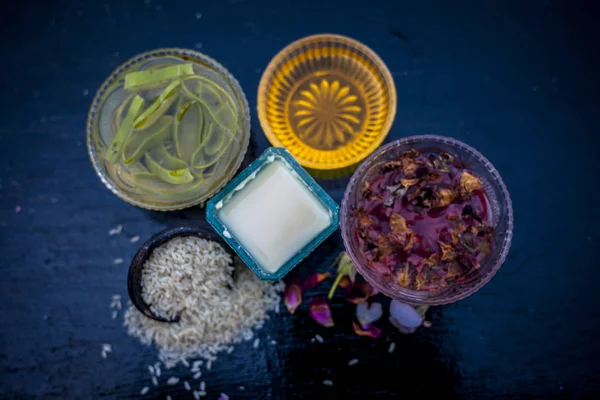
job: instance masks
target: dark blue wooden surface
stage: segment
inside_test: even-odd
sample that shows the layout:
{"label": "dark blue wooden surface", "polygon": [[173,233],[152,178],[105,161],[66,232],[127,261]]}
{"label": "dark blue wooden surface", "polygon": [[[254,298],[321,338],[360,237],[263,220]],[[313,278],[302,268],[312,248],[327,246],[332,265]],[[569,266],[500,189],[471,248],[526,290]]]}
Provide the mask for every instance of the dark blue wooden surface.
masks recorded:
{"label": "dark blue wooden surface", "polygon": [[[508,260],[495,278],[477,294],[458,303],[430,310],[433,327],[406,338],[384,323],[383,339],[375,341],[351,335],[352,308],[337,300],[334,310],[337,326],[329,331],[316,326],[303,310],[293,317],[285,313],[269,322],[261,334],[264,343],[268,334],[279,346],[241,346],[233,355],[223,356],[205,376],[211,400],[224,391],[233,399],[336,398],[422,398],[429,393],[441,398],[591,398],[600,391],[598,286],[600,282],[598,215],[599,53],[598,4],[593,1],[367,1],[158,1],[84,1],[4,2],[0,10],[0,38],[3,55],[0,75],[0,399],[137,399],[141,387],[151,384],[145,366],[155,360],[154,351],[129,338],[119,323],[111,320],[108,307],[112,293],[125,294],[126,265],[137,249],[127,238],[138,235],[145,239],[163,228],[184,222],[201,223],[202,211],[192,210],[165,214],[145,211],[124,203],[104,188],[92,170],[85,149],[84,128],[89,102],[104,78],[120,63],[139,52],[169,46],[198,48],[221,62],[239,79],[254,112],[258,79],[272,56],[286,44],[309,33],[332,32],[349,35],[371,46],[388,64],[398,88],[398,112],[388,140],[419,133],[433,133],[455,137],[476,147],[498,167],[513,197],[516,233]],[[338,232],[308,258],[296,273],[325,268],[342,248]],[[145,398],[192,398],[180,385],[151,391]],[[268,145],[253,111],[253,147],[257,154]],[[326,186],[337,201],[341,200],[344,180]],[[101,343],[113,343],[114,351],[107,360],[100,359]],[[123,235],[108,237],[107,230],[123,223]],[[315,332],[325,337],[326,344],[310,344]],[[398,344],[395,354],[386,353],[391,340]],[[347,360],[359,357],[360,364],[348,369]],[[322,387],[322,379],[333,379],[335,387]],[[125,264],[113,265],[113,258],[124,257]]]}

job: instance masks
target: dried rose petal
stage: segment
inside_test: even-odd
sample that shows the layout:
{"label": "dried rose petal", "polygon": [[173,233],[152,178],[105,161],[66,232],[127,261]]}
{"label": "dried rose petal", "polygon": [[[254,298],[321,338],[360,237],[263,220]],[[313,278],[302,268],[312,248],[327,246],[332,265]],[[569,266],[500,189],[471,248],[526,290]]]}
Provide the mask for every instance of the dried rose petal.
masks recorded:
{"label": "dried rose petal", "polygon": [[365,302],[367,299],[375,294],[375,290],[366,282],[357,282],[348,289],[345,295],[345,299],[349,302],[353,304],[359,304]]}
{"label": "dried rose petal", "polygon": [[302,290],[300,285],[296,283],[292,283],[287,285],[284,293],[284,302],[290,313],[293,314],[296,310],[302,303]]}
{"label": "dried rose petal", "polygon": [[331,276],[331,273],[327,272],[328,273],[315,273],[310,275],[304,282],[303,288],[306,290],[311,289],[315,287],[324,280]]}
{"label": "dried rose petal", "polygon": [[450,261],[454,259],[456,255],[455,252],[454,246],[450,244],[439,241],[438,243],[442,252],[441,256],[441,260],[444,261]]}
{"label": "dried rose petal", "polygon": [[460,182],[461,190],[464,195],[471,195],[475,191],[481,189],[482,185],[481,181],[476,177],[468,172],[464,171],[461,175]]}
{"label": "dried rose petal", "polygon": [[365,326],[364,329],[357,323],[353,320],[353,328],[355,333],[360,336],[365,336],[373,338],[378,338],[381,334],[381,329],[377,328],[376,326],[370,325]]}
{"label": "dried rose petal", "polygon": [[384,235],[380,235],[377,242],[377,246],[379,249],[382,255],[385,256],[393,252],[393,247],[388,238]]}
{"label": "dried rose petal", "polygon": [[398,272],[397,275],[397,280],[400,285],[404,287],[409,287],[409,286],[411,282],[411,278],[409,272],[409,268],[408,261],[404,266],[403,270]]}
{"label": "dried rose petal", "polygon": [[437,192],[434,200],[432,206],[435,207],[445,207],[451,204],[455,199],[458,195],[453,190],[444,188],[440,188]]}
{"label": "dried rose petal", "polygon": [[375,302],[369,305],[368,302],[364,302],[357,305],[356,310],[356,317],[360,324],[363,328],[370,325],[380,319],[383,313],[382,307],[381,303]]}
{"label": "dried rose petal", "polygon": [[415,185],[419,182],[419,179],[415,178],[402,178],[401,181],[401,185],[405,188],[407,189]]}
{"label": "dried rose petal", "polygon": [[309,310],[309,314],[311,318],[321,325],[325,327],[333,327],[334,323],[328,303],[324,297],[317,297],[310,300]]}
{"label": "dried rose petal", "polygon": [[403,233],[409,230],[405,218],[399,214],[395,213],[392,213],[390,217],[390,227],[394,233]]}

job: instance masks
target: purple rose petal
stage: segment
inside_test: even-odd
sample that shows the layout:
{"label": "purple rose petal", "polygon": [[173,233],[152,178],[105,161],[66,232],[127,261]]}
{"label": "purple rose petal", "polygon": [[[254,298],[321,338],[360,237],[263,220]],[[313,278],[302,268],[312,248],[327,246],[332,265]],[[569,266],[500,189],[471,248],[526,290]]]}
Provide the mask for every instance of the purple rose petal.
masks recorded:
{"label": "purple rose petal", "polygon": [[357,319],[362,327],[364,328],[380,319],[383,313],[381,303],[375,302],[369,305],[366,301],[357,305],[356,310],[356,315]]}
{"label": "purple rose petal", "polygon": [[317,297],[311,299],[309,309],[309,315],[318,323],[323,326],[328,327],[333,327],[334,323],[329,306],[327,302],[324,297]]}

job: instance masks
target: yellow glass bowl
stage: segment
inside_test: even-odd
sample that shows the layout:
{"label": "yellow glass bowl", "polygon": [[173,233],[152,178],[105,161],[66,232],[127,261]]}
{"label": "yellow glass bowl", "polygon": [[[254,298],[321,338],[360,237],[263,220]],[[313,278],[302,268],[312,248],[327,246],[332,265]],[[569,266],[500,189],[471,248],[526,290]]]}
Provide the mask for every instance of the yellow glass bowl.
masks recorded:
{"label": "yellow glass bowl", "polygon": [[362,160],[379,147],[390,130],[396,111],[396,89],[390,72],[382,60],[370,48],[355,40],[340,35],[322,34],[302,38],[288,45],[271,60],[260,81],[258,92],[258,114],[262,128],[272,145],[284,147],[305,167],[323,170],[343,168],[354,164]]}

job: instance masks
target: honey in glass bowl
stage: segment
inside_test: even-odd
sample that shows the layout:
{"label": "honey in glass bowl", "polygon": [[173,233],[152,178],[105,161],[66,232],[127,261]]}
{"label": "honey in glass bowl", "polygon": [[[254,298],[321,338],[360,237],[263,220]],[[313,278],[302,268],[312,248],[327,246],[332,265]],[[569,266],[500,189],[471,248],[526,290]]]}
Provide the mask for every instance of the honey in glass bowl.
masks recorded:
{"label": "honey in glass bowl", "polygon": [[261,79],[258,95],[258,112],[261,125],[272,145],[286,147],[302,166],[317,169],[336,169],[353,165],[366,157],[382,143],[390,129],[396,110],[396,92],[391,74],[383,62],[371,49],[352,39],[343,36],[326,34],[306,37],[287,46],[271,61]]}

